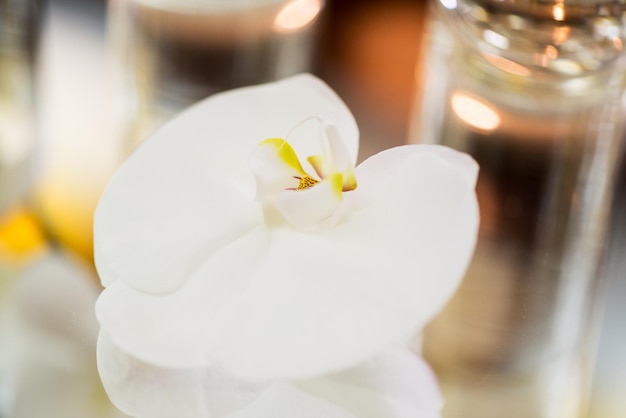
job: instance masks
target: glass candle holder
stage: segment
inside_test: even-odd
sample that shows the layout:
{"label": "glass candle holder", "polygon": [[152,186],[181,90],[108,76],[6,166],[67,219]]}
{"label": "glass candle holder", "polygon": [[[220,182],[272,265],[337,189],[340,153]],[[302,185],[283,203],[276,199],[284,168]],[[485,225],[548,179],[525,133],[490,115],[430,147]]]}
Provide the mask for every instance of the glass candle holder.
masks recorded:
{"label": "glass candle holder", "polygon": [[525,0],[441,0],[433,1],[424,56],[418,72],[420,81],[412,123],[411,141],[444,144],[471,154],[481,166],[477,188],[481,211],[481,230],[475,256],[463,284],[446,310],[426,330],[423,351],[442,379],[446,403],[444,418],[578,418],[584,410],[602,303],[602,264],[609,205],[613,191],[616,161],[623,143],[624,39],[624,3],[611,1]]}
{"label": "glass candle holder", "polygon": [[116,72],[120,95],[119,108],[130,147],[133,147],[158,125],[186,107],[212,94],[228,89],[267,82],[305,71],[310,70],[312,48],[317,28],[316,22],[323,8],[324,0],[121,0],[115,0],[110,3],[110,31],[112,44],[118,64]]}

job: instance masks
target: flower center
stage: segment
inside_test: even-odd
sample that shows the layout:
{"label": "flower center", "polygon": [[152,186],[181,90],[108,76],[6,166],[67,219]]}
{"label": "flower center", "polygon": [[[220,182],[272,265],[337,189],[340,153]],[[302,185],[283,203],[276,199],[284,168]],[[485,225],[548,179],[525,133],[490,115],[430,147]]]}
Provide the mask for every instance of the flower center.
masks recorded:
{"label": "flower center", "polygon": [[343,192],[354,190],[356,186],[353,163],[337,130],[332,124],[318,119],[324,129],[320,139],[322,153],[310,156],[306,159],[318,178],[305,171],[294,149],[284,138],[272,138],[262,141],[254,152],[251,161],[251,168],[257,182],[257,199],[273,205],[283,216],[287,222],[297,227],[307,228],[331,216],[341,203]]}
{"label": "flower center", "polygon": [[[320,182],[319,181],[307,175],[305,175],[299,179],[299,183],[296,189],[297,190],[302,190],[307,189],[312,187],[316,184]],[[297,176],[296,179],[298,178]]]}

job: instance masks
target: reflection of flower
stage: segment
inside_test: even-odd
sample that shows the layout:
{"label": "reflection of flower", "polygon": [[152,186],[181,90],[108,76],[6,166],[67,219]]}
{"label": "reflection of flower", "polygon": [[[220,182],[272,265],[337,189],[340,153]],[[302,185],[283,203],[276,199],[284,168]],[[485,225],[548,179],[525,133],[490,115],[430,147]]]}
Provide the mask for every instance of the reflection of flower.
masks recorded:
{"label": "reflection of flower", "polygon": [[[393,344],[405,342],[439,310],[457,286],[473,250],[478,220],[474,188],[477,166],[468,156],[436,146],[405,146],[382,152],[353,169],[358,145],[358,130],[348,109],[327,86],[311,76],[299,76],[280,82],[221,94],[200,103],[160,129],[123,166],[104,193],[95,216],[95,253],[98,270],[105,288],[95,307],[106,339],[128,356],[157,368],[195,370],[211,366],[252,382],[273,379],[308,379],[358,365]],[[280,139],[262,140],[290,132],[289,144]]]}

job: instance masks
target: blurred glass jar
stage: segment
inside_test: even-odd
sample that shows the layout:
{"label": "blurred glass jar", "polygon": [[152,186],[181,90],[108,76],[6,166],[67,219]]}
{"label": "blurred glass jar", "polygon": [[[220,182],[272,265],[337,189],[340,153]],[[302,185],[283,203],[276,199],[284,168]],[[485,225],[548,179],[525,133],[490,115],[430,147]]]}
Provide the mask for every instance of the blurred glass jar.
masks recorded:
{"label": "blurred glass jar", "polygon": [[271,81],[311,69],[312,48],[317,28],[316,22],[324,6],[324,0],[111,0],[109,10],[111,39],[119,67],[115,72],[120,90],[118,108],[122,112],[123,130],[132,148],[157,126],[184,108],[214,93],[233,88]]}
{"label": "blurred glass jar", "polygon": [[30,175],[32,158],[35,146],[35,113],[34,94],[35,68],[40,30],[42,2],[37,0],[0,0],[0,218],[10,206],[23,197],[31,179]]}
{"label": "blurred glass jar", "polygon": [[470,153],[482,167],[477,187],[481,211],[481,230],[475,256],[463,284],[446,310],[434,321],[425,334],[424,351],[441,378],[446,398],[445,418],[554,418],[579,417],[584,410],[602,302],[602,255],[618,155],[623,142],[625,58],[624,2],[583,0],[435,0],[419,75],[419,84],[410,142],[440,143]]}

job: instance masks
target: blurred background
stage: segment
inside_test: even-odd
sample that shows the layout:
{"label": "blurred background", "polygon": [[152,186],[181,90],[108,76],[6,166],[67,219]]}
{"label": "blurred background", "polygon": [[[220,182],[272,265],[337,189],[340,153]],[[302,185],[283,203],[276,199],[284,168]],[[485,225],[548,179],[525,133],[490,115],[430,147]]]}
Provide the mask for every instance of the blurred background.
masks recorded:
{"label": "blurred background", "polygon": [[[261,0],[258,8],[245,1],[222,2],[143,0],[0,0],[0,316],[0,418],[78,417],[99,416],[88,409],[96,406],[101,416],[121,416],[109,405],[99,385],[94,365],[89,363],[97,330],[89,304],[100,292],[92,261],[92,215],[100,194],[111,175],[132,149],[155,128],[188,105],[220,90],[269,81],[303,71],[314,72],[336,90],[354,113],[361,131],[360,161],[383,149],[406,143],[415,127],[415,109],[419,92],[417,75],[424,64],[424,43],[430,15],[425,2],[414,0],[301,0],[297,1]],[[588,418],[618,418],[626,416],[626,305],[626,172],[622,163],[617,179],[603,268],[606,278],[599,291],[607,298],[602,325],[594,330],[600,335]],[[59,304],[42,302],[42,294],[32,294],[32,286],[43,289],[63,281],[66,291],[58,291]],[[57,346],[63,360],[23,349],[44,344]],[[33,365],[27,373],[15,365],[16,361]],[[79,396],[92,404],[71,401]],[[44,330],[45,338],[35,337],[37,330]],[[58,392],[64,381],[70,389]],[[245,31],[232,30],[244,24]]]}

